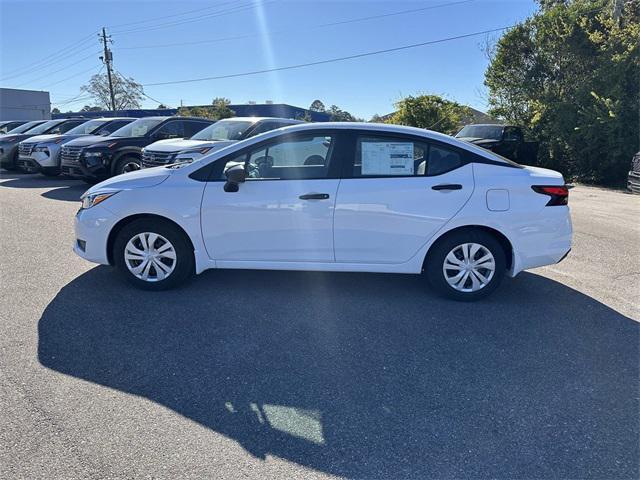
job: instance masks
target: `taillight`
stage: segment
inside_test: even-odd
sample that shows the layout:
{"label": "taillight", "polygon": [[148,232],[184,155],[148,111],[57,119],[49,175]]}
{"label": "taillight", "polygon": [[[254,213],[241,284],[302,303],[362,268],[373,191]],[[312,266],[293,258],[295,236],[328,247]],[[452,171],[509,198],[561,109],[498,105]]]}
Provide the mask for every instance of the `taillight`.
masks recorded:
{"label": "taillight", "polygon": [[545,206],[553,206],[568,205],[569,187],[570,186],[564,185],[561,186],[532,186],[532,189],[536,192],[550,197],[549,201]]}

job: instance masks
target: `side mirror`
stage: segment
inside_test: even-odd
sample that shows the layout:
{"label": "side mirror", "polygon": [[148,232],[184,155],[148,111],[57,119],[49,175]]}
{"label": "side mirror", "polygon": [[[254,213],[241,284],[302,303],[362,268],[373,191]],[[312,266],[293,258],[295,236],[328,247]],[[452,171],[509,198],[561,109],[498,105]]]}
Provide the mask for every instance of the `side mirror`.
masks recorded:
{"label": "side mirror", "polygon": [[225,175],[227,179],[227,181],[224,186],[225,192],[237,192],[239,189],[239,184],[245,182],[246,176],[246,171],[243,164],[235,165],[229,168],[225,171]]}

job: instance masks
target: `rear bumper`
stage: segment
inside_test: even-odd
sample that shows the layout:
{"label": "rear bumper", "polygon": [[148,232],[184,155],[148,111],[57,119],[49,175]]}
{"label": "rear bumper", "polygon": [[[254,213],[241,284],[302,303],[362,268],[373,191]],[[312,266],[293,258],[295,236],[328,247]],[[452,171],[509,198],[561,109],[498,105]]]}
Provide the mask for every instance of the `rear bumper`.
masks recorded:
{"label": "rear bumper", "polygon": [[571,250],[572,244],[572,226],[569,208],[564,206],[545,207],[536,220],[522,225],[513,236],[514,259],[510,275],[514,276],[521,271],[538,267],[555,264],[563,260]]}

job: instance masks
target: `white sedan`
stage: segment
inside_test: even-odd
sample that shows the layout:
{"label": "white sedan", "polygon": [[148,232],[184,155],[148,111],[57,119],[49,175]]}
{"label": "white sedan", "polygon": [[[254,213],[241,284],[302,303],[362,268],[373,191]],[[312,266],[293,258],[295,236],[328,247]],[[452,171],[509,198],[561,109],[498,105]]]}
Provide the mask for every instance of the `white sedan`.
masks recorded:
{"label": "white sedan", "polygon": [[547,169],[520,166],[491,152],[439,133],[410,127],[360,123],[301,124],[271,131],[221,149],[196,163],[153,168],[121,175],[95,185],[84,194],[76,220],[75,253],[94,263],[114,265],[133,285],[152,290],[172,287],[205,270],[215,268],[304,270],[425,274],[434,290],[457,300],[476,300],[494,291],[505,274],[512,277],[522,270],[560,262],[570,251],[572,232],[567,188],[561,174]]}

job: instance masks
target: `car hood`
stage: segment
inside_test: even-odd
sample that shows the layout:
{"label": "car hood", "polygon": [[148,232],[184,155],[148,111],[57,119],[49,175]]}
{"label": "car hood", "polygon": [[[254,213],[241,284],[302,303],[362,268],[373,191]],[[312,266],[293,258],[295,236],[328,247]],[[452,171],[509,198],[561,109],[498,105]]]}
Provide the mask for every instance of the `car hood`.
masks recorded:
{"label": "car hood", "polygon": [[63,135],[53,134],[45,134],[43,135],[37,135],[29,138],[27,143],[40,143],[55,140],[62,136]]}
{"label": "car hood", "polygon": [[478,145],[486,144],[491,143],[496,143],[500,141],[495,139],[490,139],[475,137],[456,137],[457,139],[471,143]]}
{"label": "car hood", "polygon": [[237,142],[235,141],[212,141],[190,140],[180,140],[170,139],[168,140],[163,140],[155,142],[145,148],[146,151],[161,152],[166,152],[171,153],[191,149],[207,147],[216,147],[220,148]]}
{"label": "car hood", "polygon": [[82,147],[92,145],[98,143],[103,142],[111,137],[100,136],[96,135],[84,135],[70,141],[65,144],[69,146]]}
{"label": "car hood", "polygon": [[98,191],[111,190],[126,190],[139,188],[152,187],[164,182],[174,171],[163,167],[143,169],[115,176],[99,183],[90,188],[86,193],[94,193]]}
{"label": "car hood", "polygon": [[17,134],[9,135],[11,134],[0,135],[0,142],[6,142],[8,138],[12,138],[11,143],[14,143],[22,141],[29,138],[33,136],[34,135],[22,134]]}

